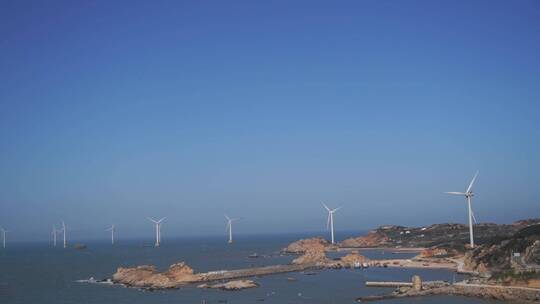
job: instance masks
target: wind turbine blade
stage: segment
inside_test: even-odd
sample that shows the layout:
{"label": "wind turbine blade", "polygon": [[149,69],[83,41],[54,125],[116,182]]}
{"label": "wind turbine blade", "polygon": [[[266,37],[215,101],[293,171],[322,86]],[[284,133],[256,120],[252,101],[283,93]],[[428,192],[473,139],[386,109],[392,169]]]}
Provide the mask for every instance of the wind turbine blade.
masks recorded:
{"label": "wind turbine blade", "polygon": [[147,219],[152,222],[157,223],[157,221],[150,217],[147,218]]}
{"label": "wind turbine blade", "polygon": [[231,222],[229,221],[226,226],[226,231],[229,231],[231,224]]}
{"label": "wind turbine blade", "polygon": [[466,191],[467,193],[471,191],[469,190],[471,190],[476,179],[478,175],[479,171],[477,171],[470,183]]}
{"label": "wind turbine blade", "polygon": [[331,211],[329,207],[323,203],[322,202],[323,207],[328,211],[330,212]]}
{"label": "wind turbine blade", "polygon": [[161,218],[158,222],[159,223],[161,223],[164,219],[165,221],[166,217]]}
{"label": "wind turbine blade", "polygon": [[444,192],[447,194],[454,195],[465,196],[466,194],[467,193],[459,192]]}
{"label": "wind turbine blade", "polygon": [[476,219],[473,211],[471,209],[471,215],[476,225],[478,223]]}
{"label": "wind turbine blade", "polygon": [[227,216],[229,215],[224,214],[225,218],[228,220],[229,220],[231,219]]}
{"label": "wind turbine blade", "polygon": [[333,213],[337,211],[343,207],[341,206],[337,208],[336,208],[331,211]]}

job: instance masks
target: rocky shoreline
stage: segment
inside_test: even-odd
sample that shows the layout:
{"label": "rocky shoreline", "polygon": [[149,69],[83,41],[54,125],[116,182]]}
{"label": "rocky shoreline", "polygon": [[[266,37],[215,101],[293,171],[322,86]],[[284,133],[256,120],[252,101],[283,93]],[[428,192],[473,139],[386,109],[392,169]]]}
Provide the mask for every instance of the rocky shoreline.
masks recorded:
{"label": "rocky shoreline", "polygon": [[[297,256],[290,264],[230,270],[223,270],[195,273],[193,269],[183,262],[173,264],[165,271],[160,272],[153,266],[144,265],[130,268],[119,267],[111,279],[106,279],[109,283],[150,290],[179,288],[188,284],[202,283],[197,287],[233,290],[258,287],[257,283],[248,278],[284,273],[328,269],[378,267],[390,267],[428,269],[445,269],[472,275],[475,280],[453,284],[446,283],[426,284],[421,288],[409,287],[410,283],[403,284],[391,294],[359,298],[358,301],[370,301],[404,297],[413,297],[431,295],[455,295],[498,299],[503,300],[536,301],[540,300],[540,289],[514,286],[504,286],[498,281],[494,281],[490,270],[497,269],[494,265],[504,265],[528,267],[525,263],[539,261],[540,245],[537,220],[515,222],[511,225],[484,224],[483,228],[485,233],[495,231],[504,236],[497,235],[496,242],[487,242],[473,250],[449,245],[447,243],[435,244],[441,234],[449,229],[458,235],[463,227],[452,224],[433,225],[429,227],[409,228],[398,226],[384,226],[364,236],[347,240],[337,245],[331,243],[320,237],[299,240],[288,245],[281,252]],[[370,246],[364,250],[385,248],[392,252],[419,252],[416,257],[409,259],[397,259],[371,260],[362,255],[355,246]],[[526,249],[525,258],[516,262],[508,259],[511,244],[519,244]],[[326,252],[348,251],[346,255],[336,259],[328,259]],[[417,247],[422,244],[434,245],[427,248]],[[401,240],[411,237],[410,241],[405,244]],[[508,277],[503,277],[505,283],[509,282]]]}
{"label": "rocky shoreline", "polygon": [[419,288],[409,287],[400,287],[390,294],[368,296],[357,298],[356,302],[366,302],[413,297],[433,296],[440,295],[460,296],[492,299],[504,301],[509,301],[523,303],[538,303],[540,300],[540,289],[505,286],[500,286],[477,284],[472,284],[465,282],[460,282],[453,284],[440,284],[423,286]]}
{"label": "rocky shoreline", "polygon": [[279,265],[251,268],[231,270],[223,270],[200,273],[194,273],[192,269],[182,262],[170,266],[168,270],[164,272],[158,272],[155,267],[146,265],[129,268],[119,268],[113,276],[111,281],[116,284],[120,284],[129,287],[148,289],[170,289],[179,288],[188,284],[217,281],[223,281],[232,280],[283,273],[303,271],[309,269],[317,268],[319,266],[312,264],[301,264]]}

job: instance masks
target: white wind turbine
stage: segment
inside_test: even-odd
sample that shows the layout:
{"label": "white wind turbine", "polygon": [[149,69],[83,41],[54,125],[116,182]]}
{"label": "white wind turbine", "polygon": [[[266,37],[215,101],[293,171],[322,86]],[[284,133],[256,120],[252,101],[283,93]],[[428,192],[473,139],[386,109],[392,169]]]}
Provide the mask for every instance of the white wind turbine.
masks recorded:
{"label": "white wind turbine", "polygon": [[2,236],[3,248],[6,248],[6,233],[10,231],[6,230],[5,229],[0,227],[1,233],[2,231]]}
{"label": "white wind turbine", "polygon": [[335,244],[334,235],[334,221],[333,214],[338,210],[342,208],[343,207],[334,208],[336,209],[331,209],[326,205],[323,203],[322,202],[323,207],[328,211],[327,228],[327,229],[330,228],[331,232],[331,243],[334,244]]}
{"label": "white wind turbine", "polygon": [[55,225],[53,225],[51,235],[52,233],[53,239],[53,244],[55,248],[57,245],[57,236],[59,232],[62,232],[58,230],[57,230]]}
{"label": "white wind turbine", "polygon": [[465,192],[445,192],[448,194],[461,196],[465,196],[467,200],[468,206],[468,218],[469,224],[470,240],[470,244],[471,248],[474,248],[473,225],[473,218],[476,223],[476,220],[473,213],[471,205],[471,200],[474,195],[472,191],[472,188],[475,181],[477,177],[479,172],[477,171]]}
{"label": "white wind turbine", "polygon": [[67,237],[66,239],[67,233],[67,226],[66,226],[64,221],[62,221],[62,228],[61,232],[63,232],[63,248],[67,248]]}
{"label": "white wind turbine", "polygon": [[105,230],[107,231],[111,231],[111,244],[114,245],[115,239],[115,226],[113,223],[112,226],[109,228]]}
{"label": "white wind turbine", "polygon": [[155,247],[159,247],[161,242],[161,230],[160,232],[161,227],[161,223],[165,218],[165,217],[158,220],[157,221],[152,218],[149,217],[148,219],[155,224],[156,230],[156,240]]}
{"label": "white wind turbine", "polygon": [[226,229],[229,233],[229,238],[228,242],[230,245],[233,241],[232,236],[232,225],[233,221],[236,221],[240,219],[238,218],[229,218],[226,214],[225,217],[227,220],[227,224]]}

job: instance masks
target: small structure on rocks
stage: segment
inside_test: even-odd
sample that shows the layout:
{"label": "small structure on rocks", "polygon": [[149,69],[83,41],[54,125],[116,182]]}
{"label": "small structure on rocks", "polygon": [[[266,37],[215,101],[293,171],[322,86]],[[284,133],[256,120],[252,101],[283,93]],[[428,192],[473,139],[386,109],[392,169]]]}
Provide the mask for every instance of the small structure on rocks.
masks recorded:
{"label": "small structure on rocks", "polygon": [[412,289],[418,291],[422,290],[422,281],[419,275],[414,275],[412,278]]}

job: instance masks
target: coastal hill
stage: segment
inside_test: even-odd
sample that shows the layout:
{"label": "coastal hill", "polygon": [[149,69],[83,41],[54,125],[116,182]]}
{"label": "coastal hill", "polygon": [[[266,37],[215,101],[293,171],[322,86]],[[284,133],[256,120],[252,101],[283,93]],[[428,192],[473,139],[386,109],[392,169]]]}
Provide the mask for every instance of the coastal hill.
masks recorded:
{"label": "coastal hill", "polygon": [[523,228],[510,237],[497,237],[486,243],[465,254],[464,264],[467,269],[481,273],[485,273],[490,275],[490,280],[498,283],[516,285],[525,285],[531,287],[540,287],[540,224],[534,224]]}
{"label": "coastal hill", "polygon": [[[436,246],[460,251],[464,251],[465,247],[469,242],[469,229],[467,225],[459,224],[446,223],[422,227],[410,227],[391,225],[381,226],[374,230],[370,231],[367,235],[363,236],[346,239],[339,244],[340,247],[354,248],[369,247],[396,247],[415,248],[420,247],[427,248]],[[474,229],[475,243],[480,245],[491,241],[495,238],[509,238],[521,229],[530,225],[540,223],[540,218],[517,221],[508,225],[507,224],[481,223],[474,225]]]}

